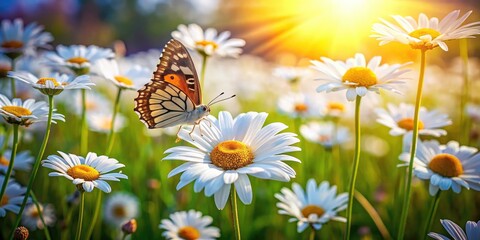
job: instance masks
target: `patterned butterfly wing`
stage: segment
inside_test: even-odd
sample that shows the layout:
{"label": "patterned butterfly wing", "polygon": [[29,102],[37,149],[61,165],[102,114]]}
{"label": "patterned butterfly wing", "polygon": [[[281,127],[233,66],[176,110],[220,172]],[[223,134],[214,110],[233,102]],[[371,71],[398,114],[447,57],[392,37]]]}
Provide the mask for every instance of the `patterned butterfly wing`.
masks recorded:
{"label": "patterned butterfly wing", "polygon": [[143,122],[150,128],[162,128],[187,123],[188,113],[194,110],[196,106],[201,103],[201,94],[197,75],[191,58],[187,50],[179,41],[171,39],[167,44],[164,49],[152,81],[146,84],[142,89],[138,90],[138,95],[135,99],[135,110]]}

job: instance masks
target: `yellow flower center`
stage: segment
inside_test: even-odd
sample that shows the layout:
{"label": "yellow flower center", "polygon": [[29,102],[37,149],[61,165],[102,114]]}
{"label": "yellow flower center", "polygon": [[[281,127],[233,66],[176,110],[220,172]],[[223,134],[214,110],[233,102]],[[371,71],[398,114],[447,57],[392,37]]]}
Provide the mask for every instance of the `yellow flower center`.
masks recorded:
{"label": "yellow flower center", "polygon": [[353,67],[349,69],[348,69],[344,75],[343,74],[342,81],[344,82],[348,81],[349,82],[356,83],[360,86],[368,87],[376,84],[377,82],[377,78],[374,72],[368,68],[364,67]]}
{"label": "yellow flower center", "polygon": [[[412,131],[414,128],[414,120],[411,118],[406,118],[399,120],[397,123],[399,127],[409,131]],[[420,119],[418,123],[418,128],[419,130],[424,129],[424,125],[422,121]]]}
{"label": "yellow flower center", "polygon": [[115,205],[112,210],[114,216],[118,218],[124,218],[126,215],[126,210],[123,205],[117,204],[119,205]]}
{"label": "yellow flower center", "polygon": [[459,159],[455,156],[450,154],[444,153],[437,155],[433,157],[429,164],[429,167],[432,171],[445,177],[456,177],[462,174],[463,172],[463,167]]}
{"label": "yellow flower center", "polygon": [[46,85],[46,82],[49,81],[53,82],[54,86],[56,87],[60,85],[56,80],[55,78],[41,78],[37,81],[37,85],[38,84]]}
{"label": "yellow flower center", "polygon": [[3,106],[2,109],[3,110],[18,117],[27,116],[32,114],[32,112],[30,110],[23,107],[17,106]]}
{"label": "yellow flower center", "polygon": [[[428,35],[430,35],[432,40],[440,36],[439,32],[433,29],[429,28],[422,28],[413,31],[409,33],[409,36],[419,39],[423,36]],[[418,49],[429,50],[434,48],[438,46],[437,44],[433,44],[429,41],[427,39],[423,39],[422,42],[416,43],[410,43],[410,46],[414,49]]]}
{"label": "yellow flower center", "polygon": [[7,159],[3,156],[1,156],[0,159],[0,165],[8,166],[9,164],[9,160]]}
{"label": "yellow flower center", "polygon": [[308,110],[308,106],[306,104],[300,103],[296,103],[298,104],[295,104],[294,108],[295,112],[302,113],[306,112]]}
{"label": "yellow flower center", "polygon": [[252,163],[254,156],[252,150],[248,146],[241,142],[233,140],[229,140],[220,143],[213,149],[210,155],[211,160],[214,165],[221,168],[225,170],[232,170],[240,168],[248,165]]}
{"label": "yellow flower center", "polygon": [[91,181],[96,180],[99,178],[100,174],[97,170],[87,165],[82,164],[73,167],[67,170],[67,174],[73,178],[76,179],[76,178],[83,179],[87,181]]}
{"label": "yellow flower center", "polygon": [[40,208],[40,212],[39,212],[37,207],[35,206],[33,206],[33,208],[31,212],[30,213],[30,217],[35,218],[39,217],[41,212],[43,211],[43,207],[41,205]]}
{"label": "yellow flower center", "polygon": [[343,103],[339,102],[335,102],[331,101],[333,102],[328,102],[327,105],[327,109],[330,111],[337,111],[344,112],[345,110],[345,105]]}
{"label": "yellow flower center", "polygon": [[198,41],[196,42],[196,46],[206,47],[210,45],[210,47],[211,45],[213,49],[217,49],[218,45],[218,44],[212,41],[211,41],[201,40],[203,41]]}
{"label": "yellow flower center", "polygon": [[307,218],[312,214],[316,214],[319,217],[323,215],[325,211],[321,207],[314,205],[306,205],[301,211],[302,215]]}
{"label": "yellow flower center", "polygon": [[122,76],[115,76],[114,78],[120,83],[122,83],[126,85],[131,86],[133,85],[133,81],[126,77]]}
{"label": "yellow flower center", "polygon": [[0,77],[6,77],[9,71],[13,70],[12,69],[9,65],[1,64],[0,65]]}
{"label": "yellow flower center", "polygon": [[323,142],[329,141],[330,139],[331,138],[327,135],[319,135],[318,137],[318,141]]}
{"label": "yellow flower center", "polygon": [[88,62],[88,59],[81,57],[74,57],[69,59],[68,58],[67,62],[78,64],[82,64],[83,63]]}
{"label": "yellow flower center", "polygon": [[111,129],[112,125],[112,119],[107,118],[103,118],[105,119],[102,119],[100,125],[101,129],[109,129],[107,130]]}
{"label": "yellow flower center", "polygon": [[6,41],[1,44],[1,47],[6,48],[18,49],[22,47],[23,47],[23,42],[14,40],[10,40],[12,41]]}
{"label": "yellow flower center", "polygon": [[186,240],[195,240],[199,239],[200,235],[200,232],[195,228],[190,226],[186,226],[181,228],[180,228],[178,232],[179,237]]}
{"label": "yellow flower center", "polygon": [[5,194],[4,194],[1,199],[0,202],[0,206],[2,206],[6,205],[9,201],[9,199],[7,195]]}

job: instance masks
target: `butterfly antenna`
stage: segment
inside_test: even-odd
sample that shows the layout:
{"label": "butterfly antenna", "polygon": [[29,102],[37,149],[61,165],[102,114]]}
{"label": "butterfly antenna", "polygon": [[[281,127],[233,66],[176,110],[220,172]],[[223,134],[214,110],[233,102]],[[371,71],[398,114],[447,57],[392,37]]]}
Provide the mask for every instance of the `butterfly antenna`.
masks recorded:
{"label": "butterfly antenna", "polygon": [[211,102],[207,105],[210,106],[217,103],[230,99],[236,97],[236,95],[232,95],[232,96],[225,98],[214,101],[212,100],[213,101],[209,101]]}
{"label": "butterfly antenna", "polygon": [[221,93],[212,99],[207,105],[208,106],[210,106],[212,103],[213,102],[218,98],[224,94],[224,92]]}

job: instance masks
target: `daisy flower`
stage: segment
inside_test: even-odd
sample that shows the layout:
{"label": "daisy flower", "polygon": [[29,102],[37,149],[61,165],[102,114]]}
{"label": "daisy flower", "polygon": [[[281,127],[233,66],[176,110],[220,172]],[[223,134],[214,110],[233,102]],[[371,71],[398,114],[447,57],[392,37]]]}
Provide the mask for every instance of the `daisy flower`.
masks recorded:
{"label": "daisy flower", "polygon": [[[14,170],[29,171],[34,161],[34,157],[30,155],[29,151],[22,151],[16,153],[15,162],[14,160],[13,168]],[[0,155],[0,173],[6,174],[10,160],[11,154],[11,149],[7,149],[3,152],[3,156]],[[12,175],[14,173],[13,169],[12,171]]]}
{"label": "daisy flower", "polygon": [[[432,141],[418,142],[417,150],[414,161],[414,175],[423,180],[430,180],[429,191],[430,195],[434,196],[440,190],[444,191],[451,188],[456,193],[460,193],[462,187],[469,189],[471,188],[480,192],[480,168],[477,167],[480,160],[480,153],[478,153],[476,148],[464,146],[460,146],[458,142],[454,141],[450,141],[445,145],[440,145],[438,141]],[[404,162],[398,166],[408,166],[410,155],[408,150],[400,155],[399,159]]]}
{"label": "daisy flower", "polygon": [[316,181],[313,179],[308,179],[306,191],[304,191],[300,185],[296,183],[292,183],[292,190],[286,188],[282,188],[280,193],[275,194],[275,196],[279,201],[276,206],[280,209],[277,213],[291,216],[290,222],[297,221],[297,230],[299,233],[304,231],[308,226],[312,226],[315,230],[319,230],[325,224],[331,220],[346,222],[345,218],[337,216],[337,212],[344,210],[347,206],[348,194],[344,193],[337,195],[337,186],[332,186],[326,181],[321,182],[317,187]]}
{"label": "daisy flower", "polygon": [[0,52],[8,56],[12,59],[24,54],[27,55],[34,55],[37,48],[47,48],[49,47],[48,43],[53,41],[53,36],[47,32],[43,32],[43,27],[38,25],[35,23],[30,23],[24,27],[23,19],[15,19],[11,21],[7,19],[2,21],[2,25],[0,31]]}
{"label": "daisy flower", "polygon": [[[402,103],[398,106],[391,104],[387,104],[387,110],[383,109],[376,109],[375,111],[378,117],[377,122],[390,128],[390,135],[395,136],[404,135],[413,131],[414,125],[414,106],[409,104]],[[436,110],[432,111],[428,111],[425,107],[421,107],[419,111],[419,134],[422,135],[431,135],[429,136],[439,137],[448,133],[441,128],[452,124],[452,123],[447,114],[443,114]]]}
{"label": "daisy flower", "polygon": [[[33,123],[37,122],[46,121],[48,120],[48,113],[49,111],[47,103],[42,101],[35,102],[35,99],[29,99],[22,103],[21,99],[16,98],[11,101],[4,95],[0,94],[0,114],[8,123],[13,124],[18,124],[27,127]],[[55,108],[52,117],[52,122],[56,124],[55,120],[65,121],[64,116],[61,114],[55,113]]]}
{"label": "daisy flower", "polygon": [[78,75],[82,75],[88,73],[92,64],[101,59],[112,58],[115,56],[114,52],[110,49],[102,48],[94,45],[86,46],[80,45],[76,45],[66,46],[60,45],[56,47],[56,52],[50,52],[45,54],[45,58],[49,61],[47,63],[54,66],[65,67],[69,68],[73,71]]}
{"label": "daisy flower", "polygon": [[40,217],[40,213],[42,216],[44,221],[47,226],[53,226],[56,220],[55,212],[53,206],[50,204],[45,205],[39,204],[40,209],[39,213],[38,209],[35,204],[31,204],[27,206],[26,207],[22,216],[22,224],[30,230],[43,229],[44,225]]}
{"label": "daisy flower", "polygon": [[137,90],[150,80],[151,75],[150,71],[146,68],[142,67],[138,65],[125,64],[121,65],[117,60],[111,60],[101,59],[95,64],[98,70],[98,74],[115,84],[118,87],[124,89]]}
{"label": "daisy flower", "polygon": [[296,67],[278,67],[273,70],[273,75],[278,78],[286,80],[287,82],[291,84],[295,84],[299,82],[306,74],[306,70],[302,68]]}
{"label": "daisy flower", "polygon": [[215,203],[218,209],[223,209],[229,197],[232,185],[236,189],[239,198],[245,204],[250,204],[252,200],[252,190],[249,175],[257,178],[277,180],[286,182],[295,177],[295,171],[283,161],[293,161],[300,162],[297,158],[284,154],[302,149],[291,145],[299,142],[294,133],[278,133],[288,127],[283,123],[273,123],[262,128],[268,114],[252,112],[240,114],[234,120],[229,112],[221,111],[218,119],[210,115],[206,121],[202,121],[199,126],[194,129],[193,133],[186,129],[182,129],[179,133],[179,138],[195,146],[193,147],[180,146],[171,148],[165,151],[168,156],[163,160],[182,160],[187,162],[174,169],[169,173],[168,177],[183,173],[177,186],[178,190],[194,180],[194,192],[200,192],[203,188],[207,197],[214,195]]}
{"label": "daisy flower", "polygon": [[316,88],[317,92],[328,92],[346,90],[346,96],[349,101],[355,100],[356,96],[364,97],[369,90],[378,93],[380,89],[383,89],[399,93],[395,85],[403,83],[401,75],[409,71],[399,69],[410,63],[389,65],[387,64],[380,65],[381,60],[381,56],[375,56],[367,63],[364,54],[357,53],[354,58],[347,59],[345,62],[339,61],[334,61],[328,58],[321,57],[322,62],[316,60],[312,60],[313,68],[319,71],[323,76],[316,79],[327,82]]}
{"label": "daisy flower", "polygon": [[111,192],[111,186],[105,181],[120,181],[120,178],[128,179],[127,175],[120,173],[110,173],[112,171],[125,166],[126,165],[121,164],[115,159],[103,155],[98,157],[96,153],[89,152],[85,158],[83,157],[72,154],[66,154],[60,151],[57,152],[61,155],[50,155],[47,159],[42,161],[42,166],[48,168],[55,170],[54,172],[49,173],[49,176],[62,176],[72,181],[73,184],[87,192],[91,192],[96,187],[106,193]]}
{"label": "daisy flower", "polygon": [[[112,126],[112,115],[111,113],[99,112],[90,112],[87,116],[87,122],[89,126],[90,130],[97,132],[106,133],[107,133],[111,130]],[[114,130],[113,128],[114,132],[117,132],[124,128],[126,124],[126,119],[122,114],[118,113],[115,119]]]}
{"label": "daisy flower", "polygon": [[202,218],[202,213],[194,210],[189,210],[187,213],[186,211],[176,212],[170,215],[170,219],[163,219],[158,227],[167,231],[162,234],[166,239],[173,240],[196,239],[208,240],[212,240],[220,237],[220,230],[216,227],[209,226],[213,220],[210,216],[203,216]]}
{"label": "daisy flower", "polygon": [[330,122],[321,123],[317,122],[311,122],[300,127],[300,132],[305,139],[311,142],[317,143],[330,150],[333,146],[340,145],[346,142],[350,139],[350,134],[348,129],[344,127],[339,127],[335,124]]}
{"label": "daisy flower", "polygon": [[28,84],[42,93],[48,95],[56,95],[60,94],[63,90],[74,89],[88,89],[95,84],[90,81],[90,77],[87,75],[82,75],[77,77],[70,75],[55,73],[47,77],[37,77],[29,72],[25,72],[21,71],[15,72],[11,71],[8,75],[10,77],[19,80]]}
{"label": "daisy flower", "polygon": [[186,26],[182,24],[178,26],[178,30],[172,32],[172,37],[178,40],[183,43],[186,47],[199,53],[204,56],[208,56],[217,55],[224,57],[228,56],[231,57],[238,57],[242,52],[241,48],[245,45],[245,41],[243,39],[233,38],[229,39],[230,35],[229,31],[222,32],[218,34],[216,29],[209,28],[204,31],[201,27],[196,24],[190,24]]}
{"label": "daisy flower", "polygon": [[419,14],[418,22],[411,16],[404,17],[396,15],[392,16],[394,18],[398,25],[393,24],[381,18],[382,23],[377,23],[373,25],[373,31],[376,34],[370,35],[380,41],[381,46],[393,41],[409,45],[414,49],[430,50],[439,46],[443,51],[448,51],[448,47],[445,41],[464,38],[474,38],[474,35],[480,34],[480,21],[474,22],[461,26],[464,21],[465,21],[472,12],[471,10],[459,18],[460,10],[456,10],[451,12],[441,20],[435,17],[429,18],[423,13]]}
{"label": "daisy flower", "polygon": [[[457,224],[450,220],[440,220],[440,221],[442,225],[449,234],[449,235],[453,237],[454,240],[476,240],[480,239],[480,221],[476,222],[472,221],[467,221],[465,231],[459,226]],[[434,239],[441,240],[448,240],[449,238],[441,234],[431,232],[427,235]]]}
{"label": "daisy flower", "polygon": [[124,193],[115,193],[108,197],[105,203],[104,208],[104,221],[117,227],[118,227],[127,222],[131,219],[137,217],[139,212],[139,203],[137,197],[130,194]]}
{"label": "daisy flower", "polygon": [[[0,217],[4,217],[6,214],[6,210],[13,212],[13,213],[18,214],[18,213],[20,209],[20,205],[24,197],[26,191],[26,187],[21,187],[20,184],[19,184],[12,180],[9,180],[4,194],[0,200]],[[0,175],[0,185],[3,185],[4,180],[5,182],[5,177],[2,175]],[[30,201],[30,198],[27,200]]]}
{"label": "daisy flower", "polygon": [[315,97],[301,93],[289,93],[284,95],[283,95],[278,99],[277,103],[277,107],[279,112],[290,117],[295,118],[316,117],[320,117],[320,105],[318,101]]}

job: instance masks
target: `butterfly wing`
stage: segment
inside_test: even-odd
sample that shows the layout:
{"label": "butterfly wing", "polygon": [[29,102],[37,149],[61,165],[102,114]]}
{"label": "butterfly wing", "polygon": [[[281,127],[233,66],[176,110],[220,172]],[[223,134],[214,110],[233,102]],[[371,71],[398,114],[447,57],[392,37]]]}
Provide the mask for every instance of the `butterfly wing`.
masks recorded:
{"label": "butterfly wing", "polygon": [[201,96],[197,75],[191,58],[186,49],[181,43],[176,40],[170,40],[165,47],[154,75],[153,79],[138,91],[138,95],[135,99],[135,111],[139,116],[141,121],[145,123],[150,128],[162,128],[187,123],[188,113],[194,110],[196,106],[200,104]]}

